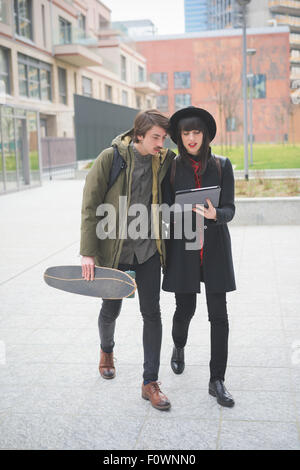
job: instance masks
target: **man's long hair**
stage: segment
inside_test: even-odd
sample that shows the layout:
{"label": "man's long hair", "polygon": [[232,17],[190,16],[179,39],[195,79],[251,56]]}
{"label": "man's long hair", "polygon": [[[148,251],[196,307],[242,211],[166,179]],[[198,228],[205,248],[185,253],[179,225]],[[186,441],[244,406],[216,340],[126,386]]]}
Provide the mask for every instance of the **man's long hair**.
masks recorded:
{"label": "man's long hair", "polygon": [[[199,172],[202,175],[205,171],[207,167],[208,161],[211,155],[210,140],[207,127],[204,121],[200,117],[196,116],[190,116],[192,117],[187,117],[180,120],[177,126],[177,141],[180,158],[183,162],[190,165],[190,158],[196,160],[201,161],[201,168]],[[197,155],[193,155],[189,154],[183,144],[181,136],[181,131],[191,131],[193,130],[197,130],[203,133],[203,141],[201,146]]]}

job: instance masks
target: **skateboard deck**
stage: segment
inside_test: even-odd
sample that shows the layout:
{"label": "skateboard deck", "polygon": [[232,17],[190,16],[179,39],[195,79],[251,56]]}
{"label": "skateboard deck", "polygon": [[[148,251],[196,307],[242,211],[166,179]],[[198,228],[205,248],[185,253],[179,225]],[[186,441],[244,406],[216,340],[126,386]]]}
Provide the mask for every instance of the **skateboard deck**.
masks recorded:
{"label": "skateboard deck", "polygon": [[49,286],[68,292],[83,295],[108,299],[120,299],[132,296],[136,289],[135,279],[125,272],[113,268],[95,267],[94,280],[92,281],[86,281],[82,276],[82,266],[56,266],[54,267],[49,267],[44,274],[44,280]]}

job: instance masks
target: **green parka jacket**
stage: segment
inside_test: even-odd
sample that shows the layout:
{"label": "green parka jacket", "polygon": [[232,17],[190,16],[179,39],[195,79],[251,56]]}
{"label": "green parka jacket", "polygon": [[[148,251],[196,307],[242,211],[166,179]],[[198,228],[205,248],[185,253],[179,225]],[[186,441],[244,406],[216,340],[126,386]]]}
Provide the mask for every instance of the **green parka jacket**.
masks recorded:
{"label": "green parka jacket", "polygon": [[[123,244],[123,239],[119,237],[119,196],[127,196],[127,212],[130,205],[130,201],[132,177],[134,165],[134,154],[130,144],[132,140],[133,129],[113,139],[112,144],[117,146],[119,154],[124,161],[123,169],[112,186],[108,189],[114,152],[113,147],[108,148],[102,151],[95,161],[87,176],[83,192],[81,228],[80,254],[85,256],[95,257],[95,264],[101,266],[117,268]],[[152,162],[153,179],[152,188],[152,204],[162,204],[162,196],[161,185],[169,166],[175,155],[173,152],[167,149],[163,149],[160,153],[153,157]],[[116,212],[116,235],[115,239],[108,238],[100,240],[97,236],[96,229],[97,225],[102,218],[96,215],[98,206],[104,203],[112,204]],[[155,210],[152,214],[157,247],[161,259],[161,263],[164,269],[166,262],[166,252],[165,245],[162,235],[162,226],[161,213]],[[128,217],[124,217],[125,223]]]}

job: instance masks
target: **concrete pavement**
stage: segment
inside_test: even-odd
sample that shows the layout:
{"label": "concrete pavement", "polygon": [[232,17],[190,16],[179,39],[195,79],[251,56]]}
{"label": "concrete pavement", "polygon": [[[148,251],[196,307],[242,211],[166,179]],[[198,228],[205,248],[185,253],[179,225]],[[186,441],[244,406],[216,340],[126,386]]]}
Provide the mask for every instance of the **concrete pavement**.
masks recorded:
{"label": "concrete pavement", "polygon": [[197,313],[192,321],[186,355],[186,368],[183,375],[175,376],[169,366],[172,345],[171,323],[174,306],[173,295],[162,292],[161,301],[163,328],[160,380],[162,389],[172,401],[170,412],[159,412],[141,398],[142,354],[142,322],[138,307],[138,299],[126,299],[117,324],[116,339],[117,375],[113,381],[103,381],[98,372],[99,345],[97,324],[100,300],[70,294],[49,288],[43,281],[43,271],[50,265],[79,264],[79,234],[81,195],[84,181],[80,180],[52,181],[32,190],[0,196],[0,260],[0,449],[171,449],[178,450],[211,449],[300,449],[300,255],[299,248],[300,226],[231,226],[231,233],[238,291],[228,294],[228,308],[230,320],[230,346],[226,384],[236,401],[234,409],[224,409],[207,393],[209,350],[209,324],[203,295],[198,296]]}

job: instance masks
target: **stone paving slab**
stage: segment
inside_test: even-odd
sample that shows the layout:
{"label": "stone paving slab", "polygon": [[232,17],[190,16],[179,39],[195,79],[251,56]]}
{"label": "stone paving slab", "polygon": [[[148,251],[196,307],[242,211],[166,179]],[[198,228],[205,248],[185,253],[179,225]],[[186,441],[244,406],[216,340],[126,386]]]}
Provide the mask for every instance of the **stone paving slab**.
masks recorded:
{"label": "stone paving slab", "polygon": [[169,364],[172,347],[171,328],[175,297],[165,292],[161,294],[163,333],[160,376],[161,386],[172,402],[172,409],[166,413],[155,410],[141,396],[143,351],[142,346],[142,321],[139,311],[138,296],[124,301],[116,330],[117,375],[113,381],[103,381],[98,372],[99,346],[97,320],[101,301],[51,289],[43,282],[43,272],[49,265],[78,264],[80,211],[83,180],[54,181],[26,192],[5,195],[0,198],[1,225],[0,310],[0,343],[2,350],[0,369],[0,449],[113,449],[177,450],[214,449],[300,449],[300,339],[299,248],[300,226],[234,226],[230,227],[238,291],[228,294],[228,307],[230,322],[230,345],[226,383],[236,400],[234,409],[224,409],[207,393],[210,331],[204,294],[198,296],[196,313],[192,321],[186,353],[186,368],[182,376],[173,375]]}

